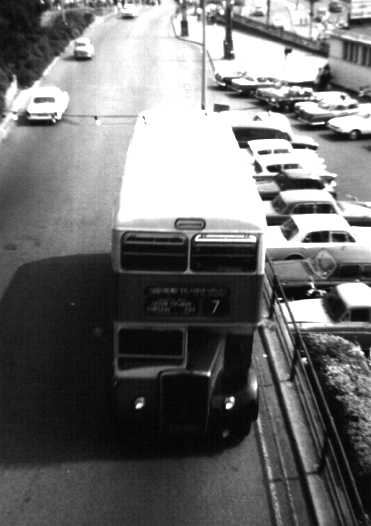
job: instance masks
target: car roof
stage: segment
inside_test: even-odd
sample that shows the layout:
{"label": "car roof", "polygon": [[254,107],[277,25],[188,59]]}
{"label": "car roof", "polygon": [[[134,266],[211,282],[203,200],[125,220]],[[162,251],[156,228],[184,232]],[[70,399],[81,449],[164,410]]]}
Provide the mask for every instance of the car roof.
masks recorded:
{"label": "car roof", "polygon": [[284,169],[279,172],[278,176],[290,179],[300,180],[302,179],[321,180],[319,174],[311,172],[305,169],[301,168],[298,168],[294,169]]}
{"label": "car roof", "polygon": [[333,198],[326,190],[316,189],[296,189],[292,190],[285,190],[280,192],[281,198],[287,203],[295,203],[312,201],[318,203],[328,203],[335,204],[335,200]]}
{"label": "car roof", "polygon": [[87,43],[91,43],[91,42],[90,38],[86,37],[80,37],[75,40],[75,43],[83,43],[83,44]]}
{"label": "car roof", "polygon": [[261,128],[272,128],[276,129],[278,128],[286,133],[288,130],[288,125],[285,126],[284,122],[280,122],[272,116],[272,122],[269,117],[265,118],[261,120],[255,119],[250,113],[245,110],[228,110],[220,112],[221,118],[228,122],[231,126],[238,126],[242,127],[245,126]]}
{"label": "car roof", "polygon": [[49,95],[53,94],[54,95],[60,92],[61,91],[59,87],[55,86],[41,86],[37,88],[36,88],[33,94],[33,98],[41,96]]}
{"label": "car roof", "polygon": [[275,139],[257,139],[249,140],[248,143],[250,147],[251,147],[255,150],[267,149],[284,148],[289,148],[290,152],[293,149],[291,144],[288,140],[284,139],[280,139],[279,138]]}
{"label": "car roof", "polygon": [[339,296],[349,308],[360,307],[371,307],[371,288],[364,283],[360,282],[350,282],[348,283],[343,283],[336,286],[336,289]]}
{"label": "car roof", "polygon": [[291,217],[299,229],[299,231],[303,231],[311,232],[317,230],[319,231],[324,230],[343,230],[351,232],[351,227],[348,222],[345,218],[337,214],[295,214],[291,216]]}

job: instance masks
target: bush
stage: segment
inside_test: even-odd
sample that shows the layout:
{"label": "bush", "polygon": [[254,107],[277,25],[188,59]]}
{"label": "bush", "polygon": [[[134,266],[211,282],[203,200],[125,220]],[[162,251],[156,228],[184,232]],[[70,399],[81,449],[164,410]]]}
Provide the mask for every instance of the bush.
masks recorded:
{"label": "bush", "polygon": [[371,511],[370,493],[371,481],[371,371],[369,362],[358,346],[338,336],[311,333],[303,335],[313,364],[316,370],[339,434],[341,438],[345,449],[367,511]]}

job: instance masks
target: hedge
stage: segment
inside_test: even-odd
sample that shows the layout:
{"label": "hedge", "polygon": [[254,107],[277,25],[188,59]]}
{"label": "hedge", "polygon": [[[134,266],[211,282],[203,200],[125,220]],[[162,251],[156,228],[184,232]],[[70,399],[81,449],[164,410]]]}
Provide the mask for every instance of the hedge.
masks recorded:
{"label": "hedge", "polygon": [[355,479],[366,510],[371,513],[371,369],[370,362],[356,345],[338,336],[312,333],[303,335],[307,348],[323,389],[325,396],[348,458]]}
{"label": "hedge", "polygon": [[66,24],[60,14],[55,17],[51,26],[44,28],[34,27],[30,33],[12,32],[5,44],[0,51],[0,113],[3,114],[5,110],[5,92],[9,86],[13,74],[17,76],[18,84],[22,89],[28,87],[39,78],[51,61],[65,49],[69,42],[79,36],[94,19],[93,10],[84,8],[66,10],[65,15]]}

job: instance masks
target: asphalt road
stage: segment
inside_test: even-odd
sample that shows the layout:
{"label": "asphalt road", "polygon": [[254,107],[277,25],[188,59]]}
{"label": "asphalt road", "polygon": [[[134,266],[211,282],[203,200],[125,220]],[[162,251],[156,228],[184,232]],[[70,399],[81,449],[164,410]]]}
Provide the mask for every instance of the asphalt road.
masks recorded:
{"label": "asphalt road", "polygon": [[[232,525],[295,524],[299,515],[301,526],[313,524],[305,501],[303,488],[263,350],[256,342],[256,363],[262,388],[260,418],[246,439],[238,445],[212,451],[200,443],[183,443],[157,449],[126,449],[118,440],[110,411],[109,388],[111,373],[111,279],[109,253],[111,216],[134,118],[141,109],[166,101],[197,104],[200,99],[200,48],[175,39],[169,21],[172,4],[144,8],[139,18],[133,21],[112,18],[90,31],[98,52],[92,62],[75,62],[67,50],[42,83],[56,84],[70,92],[71,103],[67,116],[55,126],[28,125],[21,119],[1,145],[0,160],[0,506],[1,523],[7,526],[78,525]],[[210,101],[226,97],[216,90],[210,90]],[[98,115],[101,126],[94,124]]]}

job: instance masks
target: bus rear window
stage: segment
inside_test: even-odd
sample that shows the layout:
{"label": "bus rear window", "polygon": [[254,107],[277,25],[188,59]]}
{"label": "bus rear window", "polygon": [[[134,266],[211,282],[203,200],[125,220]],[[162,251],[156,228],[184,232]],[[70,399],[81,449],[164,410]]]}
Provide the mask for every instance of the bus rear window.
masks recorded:
{"label": "bus rear window", "polygon": [[124,270],[134,270],[141,271],[145,270],[154,271],[185,271],[187,267],[187,255],[188,245],[187,238],[181,234],[130,232],[123,235],[121,241],[121,265]]}
{"label": "bus rear window", "polygon": [[192,270],[198,272],[252,272],[256,270],[257,264],[257,247],[258,239],[256,235],[252,234],[199,234],[192,238],[190,264]]}
{"label": "bus rear window", "polygon": [[169,359],[171,358],[178,359],[183,356],[183,333],[179,330],[154,330],[140,328],[142,329],[121,329],[119,336],[119,354],[123,356],[128,356],[140,358],[164,358]]}

